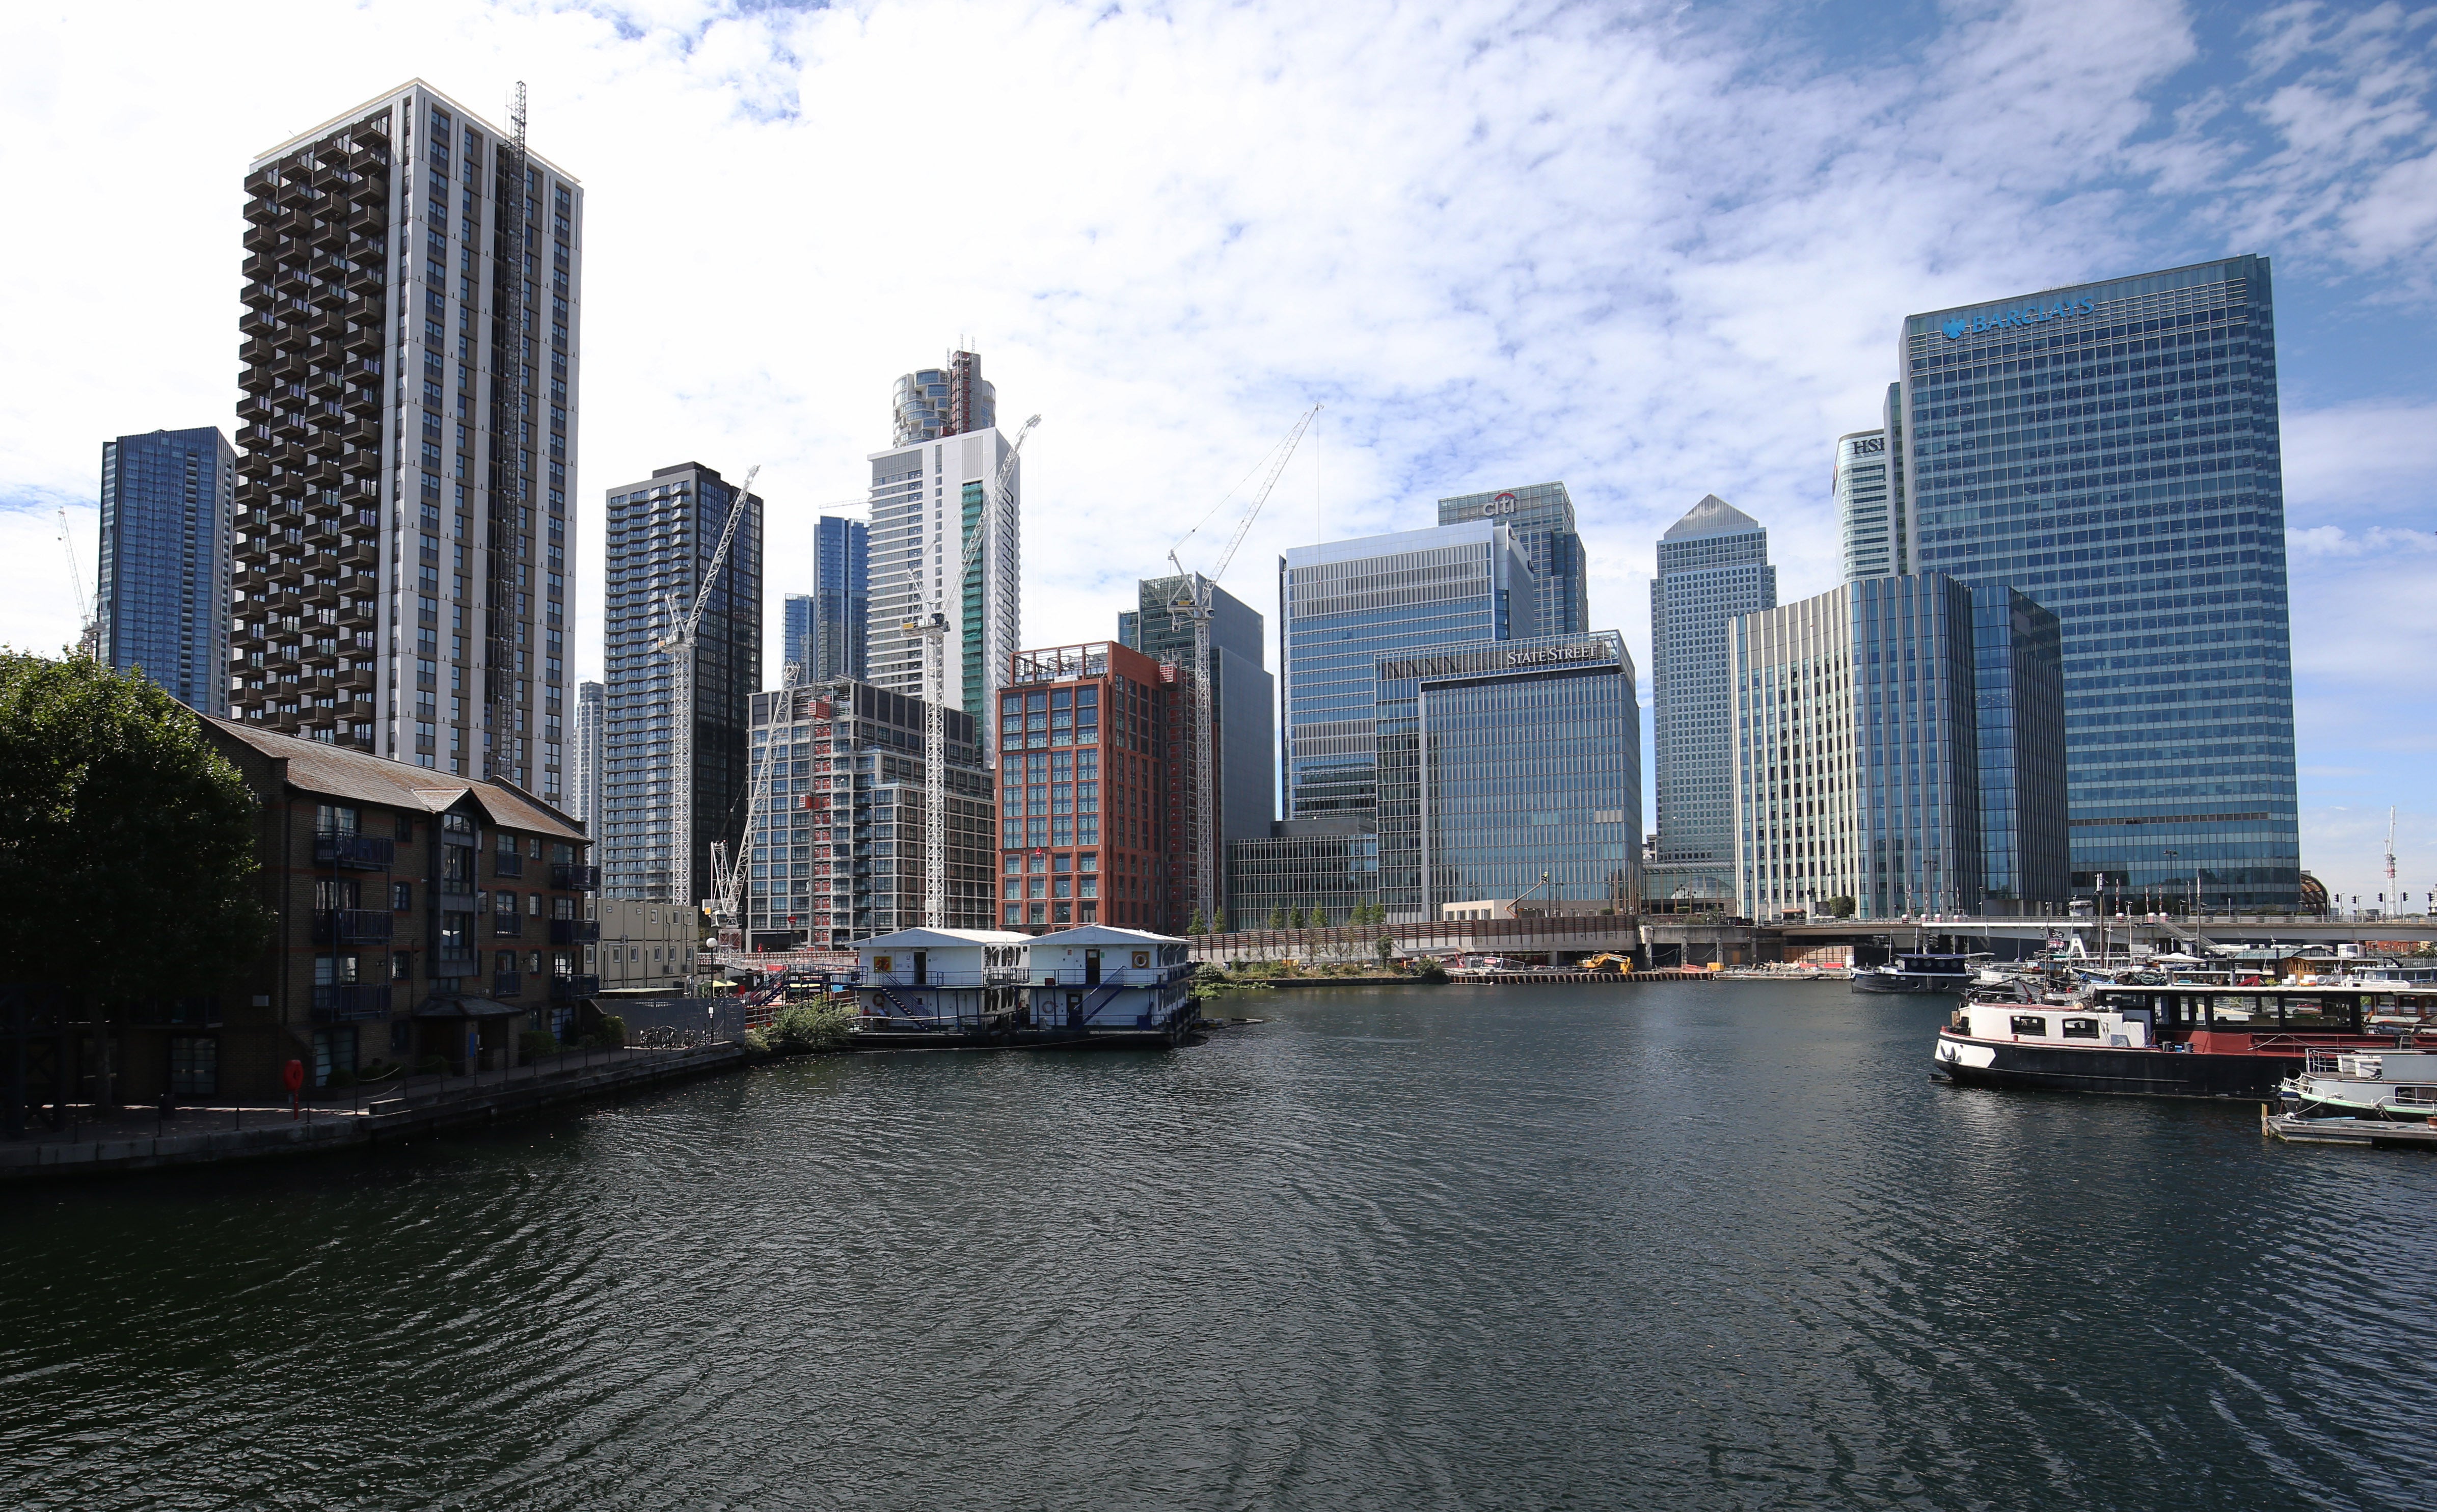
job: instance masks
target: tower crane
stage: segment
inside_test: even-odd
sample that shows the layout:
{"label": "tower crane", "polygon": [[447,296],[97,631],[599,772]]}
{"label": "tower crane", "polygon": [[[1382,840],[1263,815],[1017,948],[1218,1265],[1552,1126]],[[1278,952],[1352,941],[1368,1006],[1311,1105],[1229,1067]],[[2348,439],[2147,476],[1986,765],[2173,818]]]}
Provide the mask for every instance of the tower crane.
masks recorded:
{"label": "tower crane", "polygon": [[732,545],[739,522],[750,502],[752,485],[761,467],[757,463],[734,490],[723,530],[690,612],[680,621],[675,593],[663,594],[663,609],[670,632],[655,642],[654,650],[672,658],[672,802],[675,823],[669,903],[680,904],[702,897],[693,890],[693,864],[694,768],[693,761],[693,691],[697,630]]}
{"label": "tower crane", "polygon": [[1192,678],[1196,712],[1194,835],[1196,853],[1196,907],[1206,926],[1216,930],[1216,854],[1214,772],[1214,707],[1210,628],[1216,586],[1236,554],[1301,440],[1323,406],[1316,404],[1303,414],[1260,466],[1260,479],[1250,504],[1209,576],[1185,571],[1177,554],[1200,528],[1199,524],[1167,554],[1180,580],[1176,597],[1170,602],[1171,624],[1189,619],[1194,634]]}
{"label": "tower crane", "polygon": [[78,652],[83,659],[98,661],[100,653],[97,621],[87,599],[82,582],[81,572],[73,543],[68,517],[63,506],[58,510],[59,536],[69,561],[71,582],[76,600],[79,629]]}
{"label": "tower crane", "polygon": [[[951,578],[934,577],[929,608],[923,618],[902,623],[903,632],[920,639],[924,646],[925,863],[923,921],[927,928],[947,928],[947,833],[948,787],[944,725],[944,644],[948,624],[946,603],[951,585],[959,596],[977,560],[983,562],[988,584],[988,544],[1013,523],[1012,478],[1022,447],[1042,419],[1037,413],[1025,420],[995,476],[988,501],[964,549],[958,570]],[[985,587],[982,610],[987,613],[990,596]],[[983,730],[991,724],[986,713]]]}

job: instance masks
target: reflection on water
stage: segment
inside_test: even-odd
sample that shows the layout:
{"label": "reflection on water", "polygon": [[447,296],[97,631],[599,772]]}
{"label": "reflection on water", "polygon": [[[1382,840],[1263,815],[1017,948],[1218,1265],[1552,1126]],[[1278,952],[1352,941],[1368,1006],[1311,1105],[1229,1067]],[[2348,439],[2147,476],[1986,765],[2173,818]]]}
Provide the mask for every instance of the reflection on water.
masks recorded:
{"label": "reflection on water", "polygon": [[1956,1090],[1926,1079],[1939,999],[1852,998],[1833,986],[1747,983],[1263,993],[1266,1023],[1168,1056],[877,1056],[788,1064],[558,1120],[377,1154],[126,1179],[92,1188],[0,1188],[0,1506],[936,1507],[2402,1506],[2427,1496],[2437,1163],[2413,1153],[2285,1148],[2259,1138],[2254,1109]]}

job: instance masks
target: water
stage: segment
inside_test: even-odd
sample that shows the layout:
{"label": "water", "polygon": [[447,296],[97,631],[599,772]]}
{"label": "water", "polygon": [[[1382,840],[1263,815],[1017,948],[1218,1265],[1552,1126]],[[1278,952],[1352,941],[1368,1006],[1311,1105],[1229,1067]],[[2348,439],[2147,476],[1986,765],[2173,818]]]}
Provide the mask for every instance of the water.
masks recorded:
{"label": "water", "polygon": [[875,1056],[791,1064],[566,1117],[386,1152],[0,1191],[0,1506],[724,1508],[2386,1507],[2424,1503],[2435,1485],[2437,1162],[2418,1153],[2281,1147],[2259,1136],[2253,1109],[1953,1090],[1924,1077],[1941,1000],[1855,999],[1834,986],[1660,985],[1257,994],[1238,1001],[1277,1021],[1166,1056]]}

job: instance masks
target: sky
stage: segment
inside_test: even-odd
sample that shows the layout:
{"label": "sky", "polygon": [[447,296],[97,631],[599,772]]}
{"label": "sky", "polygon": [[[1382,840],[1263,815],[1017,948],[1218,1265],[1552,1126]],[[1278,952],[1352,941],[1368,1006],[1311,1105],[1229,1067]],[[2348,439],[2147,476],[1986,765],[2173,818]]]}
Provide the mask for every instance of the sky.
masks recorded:
{"label": "sky", "polygon": [[534,149],[584,182],[587,199],[576,480],[577,672],[599,675],[602,498],[677,461],[763,469],[772,675],[780,594],[809,586],[813,518],[861,497],[895,377],[969,343],[998,390],[1003,425],[1042,414],[1025,459],[1025,643],[1100,641],[1168,552],[1213,570],[1255,464],[1311,404],[1325,406],[1222,582],[1273,619],[1275,557],[1287,545],[1433,524],[1437,497],[1562,479],[1583,513],[1594,624],[1621,629],[1644,668],[1655,536],[1710,491],[1768,525],[1784,603],[1835,584],[1832,439],[1876,423],[1902,315],[2252,251],[2274,262],[2306,865],[2343,894],[2378,892],[2390,804],[2406,892],[2437,888],[2437,8],[2388,4],[2183,7],[2165,0],[1762,5],[1380,4],[777,4],[769,0],[61,6],[24,0],[0,19],[0,167],[21,217],[0,248],[0,641],[47,651],[74,639],[77,602],[57,511],[91,589],[100,445],[116,434],[235,422],[244,165],[289,136],[415,76],[496,120],[515,81],[528,84]]}

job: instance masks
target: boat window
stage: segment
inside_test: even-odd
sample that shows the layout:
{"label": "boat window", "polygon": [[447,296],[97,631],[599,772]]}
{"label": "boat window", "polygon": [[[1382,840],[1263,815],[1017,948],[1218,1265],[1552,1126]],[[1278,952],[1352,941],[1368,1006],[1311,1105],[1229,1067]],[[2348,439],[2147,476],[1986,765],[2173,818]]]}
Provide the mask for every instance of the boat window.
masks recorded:
{"label": "boat window", "polygon": [[2061,1037],[2097,1040],[2100,1036],[2100,1023],[2098,1019],[2067,1017],[2062,1020]]}
{"label": "boat window", "polygon": [[2397,1086],[2394,1100],[2398,1105],[2426,1108],[2437,1108],[2437,1086]]}
{"label": "boat window", "polygon": [[2018,1014],[2009,1017],[2010,1032],[2016,1035],[2031,1035],[2044,1037],[2047,1033],[2045,1017],[2037,1014],[2025,1015]]}

